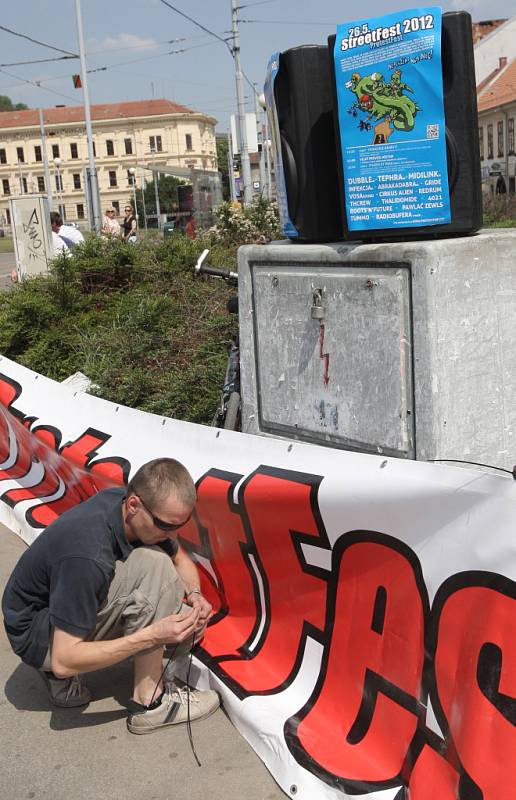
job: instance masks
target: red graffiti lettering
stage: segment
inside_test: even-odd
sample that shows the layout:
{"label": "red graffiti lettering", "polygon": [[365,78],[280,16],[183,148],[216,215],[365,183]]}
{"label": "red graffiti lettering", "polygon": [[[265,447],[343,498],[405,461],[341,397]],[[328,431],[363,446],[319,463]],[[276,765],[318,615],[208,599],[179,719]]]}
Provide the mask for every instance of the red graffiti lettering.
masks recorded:
{"label": "red graffiti lettering", "polygon": [[425,744],[410,774],[408,800],[454,800],[458,797],[459,781],[459,775],[452,766],[440,754]]}
{"label": "red graffiti lettering", "polygon": [[298,746],[327,772],[349,784],[356,781],[359,791],[361,785],[396,783],[418,722],[418,700],[421,696],[424,653],[425,608],[414,567],[404,556],[385,544],[369,541],[358,542],[336,549],[334,572],[338,578],[331,616],[334,621],[332,635],[319,684],[297,728]]}
{"label": "red graffiti lettering", "polygon": [[516,750],[516,639],[514,633],[516,599],[487,586],[468,586],[455,592],[445,600],[440,614],[437,646],[434,663],[438,698],[459,758],[466,771],[482,790],[484,800],[508,800],[514,796],[514,754]]}
{"label": "red graffiti lettering", "polygon": [[241,648],[244,658],[232,661],[221,659],[219,665],[239,692],[272,692],[287,685],[301,656],[308,630],[320,636],[324,626],[324,615],[326,600],[326,581],[318,575],[320,571],[300,564],[300,547],[302,542],[327,546],[326,534],[319,530],[312,506],[316,488],[314,483],[291,480],[278,474],[257,473],[245,484],[239,500],[253,539],[255,568],[258,572],[264,606],[264,616],[254,641],[249,641]]}
{"label": "red graffiti lettering", "polygon": [[256,591],[248,561],[249,546],[241,518],[231,500],[231,495],[239,476],[206,475],[198,486],[197,516],[201,527],[206,533],[209,544],[205,552],[218,579],[218,589],[214,587],[213,580],[207,584],[213,586],[219,600],[215,607],[216,615],[202,643],[203,648],[211,658],[238,654],[240,647],[251,637],[257,621]]}
{"label": "red graffiti lettering", "polygon": [[6,417],[2,409],[0,407],[0,464],[2,464],[6,461],[8,457],[10,452],[9,441],[9,429]]}

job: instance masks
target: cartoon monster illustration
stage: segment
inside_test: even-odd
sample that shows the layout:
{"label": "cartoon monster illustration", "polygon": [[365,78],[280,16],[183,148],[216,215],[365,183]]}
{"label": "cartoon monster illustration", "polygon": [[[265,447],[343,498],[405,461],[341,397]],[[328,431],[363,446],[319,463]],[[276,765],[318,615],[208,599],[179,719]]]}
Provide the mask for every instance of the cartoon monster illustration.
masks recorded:
{"label": "cartoon monster illustration", "polygon": [[416,102],[405,96],[404,92],[414,92],[411,88],[401,80],[401,70],[397,69],[391,75],[391,80],[387,83],[381,73],[375,72],[368,76],[361,77],[360,73],[353,73],[350,80],[346,85],[357,98],[350,111],[354,117],[360,111],[368,114],[367,121],[372,119],[378,121],[388,117],[395,129],[407,132],[413,130],[417,113],[421,110]]}
{"label": "cartoon monster illustration", "polygon": [[403,95],[403,92],[407,91],[413,93],[413,90],[405,83],[401,81],[401,74],[402,74],[400,69],[396,69],[391,76],[391,80],[389,86],[390,93],[394,97],[399,97]]}

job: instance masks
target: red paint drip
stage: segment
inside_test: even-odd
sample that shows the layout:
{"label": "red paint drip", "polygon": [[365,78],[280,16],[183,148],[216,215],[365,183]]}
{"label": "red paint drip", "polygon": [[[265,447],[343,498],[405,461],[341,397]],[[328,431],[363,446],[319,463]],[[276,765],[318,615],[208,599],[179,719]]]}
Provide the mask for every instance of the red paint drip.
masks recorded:
{"label": "red paint drip", "polygon": [[320,327],[320,334],[319,338],[320,350],[320,357],[324,362],[324,385],[327,386],[329,382],[329,353],[324,353],[323,349],[325,330],[325,326],[321,322]]}

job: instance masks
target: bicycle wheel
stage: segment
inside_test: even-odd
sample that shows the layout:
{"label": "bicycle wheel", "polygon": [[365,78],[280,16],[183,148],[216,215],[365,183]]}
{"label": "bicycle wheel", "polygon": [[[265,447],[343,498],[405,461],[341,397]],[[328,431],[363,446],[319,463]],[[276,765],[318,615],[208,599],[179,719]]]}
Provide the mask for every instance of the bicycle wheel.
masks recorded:
{"label": "bicycle wheel", "polygon": [[240,394],[237,392],[232,392],[228,400],[226,413],[223,428],[229,430],[236,430],[237,420],[240,408]]}

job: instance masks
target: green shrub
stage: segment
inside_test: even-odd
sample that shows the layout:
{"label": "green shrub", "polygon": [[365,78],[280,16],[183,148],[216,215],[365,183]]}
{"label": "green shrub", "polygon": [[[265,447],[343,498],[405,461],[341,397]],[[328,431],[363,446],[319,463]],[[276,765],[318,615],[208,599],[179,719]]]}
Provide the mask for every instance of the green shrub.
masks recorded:
{"label": "green shrub", "polygon": [[281,237],[278,212],[276,204],[262,198],[257,197],[249,208],[243,209],[235,207],[228,203],[223,203],[214,213],[215,223],[207,232],[207,236],[212,243],[222,243],[226,245],[237,245],[249,243],[264,243]]}
{"label": "green shrub", "polygon": [[[52,262],[50,275],[26,280],[0,295],[0,352],[26,366],[59,381],[80,369],[94,382],[98,396],[118,403],[158,414],[200,422],[211,421],[225,373],[227,347],[232,327],[238,323],[225,311],[230,289],[222,280],[194,277],[194,264],[206,243],[178,235],[166,240],[157,236],[143,237],[136,245],[91,236],[68,257],[60,256]],[[234,266],[224,247],[219,246],[217,254],[223,265]]]}

